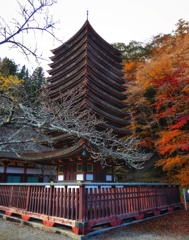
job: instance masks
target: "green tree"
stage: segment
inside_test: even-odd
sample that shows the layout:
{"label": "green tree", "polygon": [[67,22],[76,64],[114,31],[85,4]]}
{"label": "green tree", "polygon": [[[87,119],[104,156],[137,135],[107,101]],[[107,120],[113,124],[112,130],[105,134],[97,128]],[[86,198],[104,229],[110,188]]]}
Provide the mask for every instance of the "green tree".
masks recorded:
{"label": "green tree", "polygon": [[0,71],[1,75],[4,75],[2,76],[7,77],[11,75],[16,76],[18,69],[18,65],[16,65],[14,61],[9,59],[9,58],[6,57],[0,61]]}
{"label": "green tree", "polygon": [[35,82],[36,90],[41,89],[43,85],[45,82],[45,76],[44,71],[42,67],[39,67],[35,69],[31,76],[31,81]]}
{"label": "green tree", "polygon": [[134,61],[138,62],[146,58],[149,54],[149,49],[144,46],[146,45],[141,42],[139,42],[132,40],[134,41],[130,41],[128,45],[126,45],[123,43],[117,43],[111,44],[122,53],[122,57],[124,62]]}
{"label": "green tree", "polygon": [[21,70],[17,73],[17,77],[20,79],[24,80],[25,81],[29,80],[30,76],[29,77],[29,72],[25,65],[23,66],[22,66]]}
{"label": "green tree", "polygon": [[29,77],[27,74],[28,72],[26,71],[24,75],[24,87],[26,92],[28,96],[31,100],[31,101],[35,101],[37,96],[42,92],[43,84],[44,86],[45,80],[44,71],[42,67],[37,67]]}
{"label": "green tree", "polygon": [[189,22],[182,19],[179,19],[177,23],[176,22],[176,27],[177,27],[175,31],[173,32],[177,35],[183,35],[189,32]]}

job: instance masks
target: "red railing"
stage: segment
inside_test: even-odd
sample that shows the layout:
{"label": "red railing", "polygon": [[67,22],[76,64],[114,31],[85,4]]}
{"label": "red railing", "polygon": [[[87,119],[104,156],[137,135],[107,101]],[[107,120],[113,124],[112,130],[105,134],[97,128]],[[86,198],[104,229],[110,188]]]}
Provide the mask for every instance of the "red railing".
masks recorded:
{"label": "red railing", "polygon": [[0,184],[0,210],[5,212],[7,215],[20,214],[24,220],[30,220],[30,218],[37,218],[43,220],[43,223],[49,226],[53,226],[55,222],[58,223],[71,226],[74,232],[78,234],[85,234],[90,231],[93,226],[109,223],[111,226],[119,224],[125,219],[133,217],[137,219],[141,219],[148,213],[158,214],[163,210],[171,211],[176,207],[181,206],[178,185],[160,184],[139,184],[135,183],[131,184],[103,183],[94,183],[82,182],[80,183],[56,183],[48,185],[46,184],[8,184],[4,183]]}

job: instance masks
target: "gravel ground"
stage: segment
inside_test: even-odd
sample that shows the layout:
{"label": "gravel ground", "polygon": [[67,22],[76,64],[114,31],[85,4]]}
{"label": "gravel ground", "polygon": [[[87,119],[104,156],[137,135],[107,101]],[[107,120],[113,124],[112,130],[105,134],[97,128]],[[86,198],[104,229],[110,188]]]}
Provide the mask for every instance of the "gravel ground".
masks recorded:
{"label": "gravel ground", "polygon": [[[122,226],[118,228],[112,228],[114,229],[89,237],[89,236],[85,239],[96,240],[94,239],[103,240],[153,240],[189,240],[189,211],[181,210],[169,214],[148,220],[126,226]],[[77,235],[74,235],[71,231],[68,235],[52,232],[51,228],[46,228],[42,230],[36,227],[32,227],[9,221],[0,218],[0,240],[56,240],[68,240],[79,239]]]}
{"label": "gravel ground", "polygon": [[69,240],[74,239],[70,237],[62,234],[55,233],[45,230],[40,230],[39,228],[35,228],[30,226],[21,225],[20,223],[11,222],[3,219],[0,219],[0,240]]}

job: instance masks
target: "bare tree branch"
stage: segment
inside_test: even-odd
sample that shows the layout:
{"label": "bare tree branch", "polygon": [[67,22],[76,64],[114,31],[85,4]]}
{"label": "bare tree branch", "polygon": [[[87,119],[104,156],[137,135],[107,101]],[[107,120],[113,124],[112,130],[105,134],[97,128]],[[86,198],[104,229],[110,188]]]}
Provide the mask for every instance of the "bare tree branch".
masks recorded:
{"label": "bare tree branch", "polygon": [[35,167],[39,169],[40,169],[42,174],[41,174],[43,178],[46,177],[48,178],[48,181],[52,181],[56,180],[57,168],[57,166],[46,165],[36,164],[35,163]]}
{"label": "bare tree branch", "polygon": [[20,17],[19,20],[15,18],[12,18],[12,22],[8,22],[4,20],[4,19],[0,17],[0,45],[9,44],[10,48],[16,48],[22,52],[26,57],[33,56],[37,60],[42,58],[38,52],[37,43],[32,43],[32,47],[29,46],[26,39],[26,35],[29,34],[32,36],[31,34],[35,35],[36,32],[46,33],[54,39],[61,41],[55,36],[54,32],[57,22],[54,21],[52,16],[50,16],[48,8],[52,6],[57,3],[57,0],[24,0],[22,1],[17,1],[19,8],[19,13]]}
{"label": "bare tree branch", "polygon": [[[105,124],[104,119],[98,119],[89,108],[83,109],[82,96],[85,90],[81,87],[75,91],[71,91],[65,95],[60,102],[55,102],[50,99],[48,93],[43,94],[37,99],[35,103],[31,103],[23,89],[15,89],[14,94],[18,97],[14,98],[11,98],[1,94],[0,97],[0,112],[2,117],[0,122],[0,126],[13,126],[19,129],[10,134],[6,134],[6,139],[0,138],[0,151],[7,151],[11,146],[15,146],[16,140],[19,147],[20,142],[24,140],[26,146],[27,143],[34,144],[31,149],[37,151],[37,144],[44,142],[48,143],[49,147],[53,144],[51,134],[47,134],[45,133],[58,132],[65,135],[65,133],[80,139],[84,139],[89,147],[86,149],[92,156],[95,161],[101,161],[102,165],[107,165],[109,159],[113,160],[116,164],[125,164],[138,169],[142,168],[143,164],[150,158],[151,154],[147,154],[139,149],[140,142],[132,136],[125,139],[118,139],[113,133],[112,129],[98,130],[98,126]],[[11,151],[16,152],[16,147],[12,147]],[[19,90],[19,95],[15,92]]]}

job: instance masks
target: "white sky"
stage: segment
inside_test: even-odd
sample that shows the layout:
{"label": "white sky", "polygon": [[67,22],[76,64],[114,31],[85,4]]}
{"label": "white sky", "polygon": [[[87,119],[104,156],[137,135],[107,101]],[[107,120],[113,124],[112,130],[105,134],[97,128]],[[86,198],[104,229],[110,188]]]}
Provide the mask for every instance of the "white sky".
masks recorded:
{"label": "white sky", "polygon": [[[189,22],[189,0],[58,0],[58,4],[49,10],[54,15],[55,19],[60,20],[59,31],[56,32],[57,36],[63,40],[64,42],[74,35],[81,27],[84,23],[87,17],[87,9],[89,12],[88,19],[93,27],[104,39],[110,43],[117,42],[122,42],[127,44],[132,40],[141,41],[143,42],[160,33],[171,33],[179,19],[183,19]],[[14,60],[16,64],[26,65],[26,67],[31,69],[31,63],[29,63],[18,53],[14,50],[10,50],[3,44],[0,48],[0,57],[2,58],[6,56]],[[1,3],[0,12],[0,16],[6,17],[9,21],[11,17],[16,16],[16,0],[6,0]],[[39,41],[39,46],[43,49],[44,57],[48,59],[52,55],[50,51],[61,44],[53,44],[45,35],[45,38],[41,37],[41,44]],[[47,64],[51,61],[40,63],[45,70],[49,69]],[[34,69],[38,66],[34,63],[32,63]],[[20,2],[24,2],[24,0],[20,0]]]}

